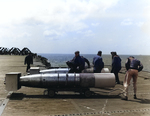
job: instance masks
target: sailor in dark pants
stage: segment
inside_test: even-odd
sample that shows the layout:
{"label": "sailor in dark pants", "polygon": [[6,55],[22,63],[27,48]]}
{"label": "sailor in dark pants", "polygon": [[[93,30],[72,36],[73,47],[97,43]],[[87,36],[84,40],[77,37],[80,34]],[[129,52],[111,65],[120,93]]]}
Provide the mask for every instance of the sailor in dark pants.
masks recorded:
{"label": "sailor in dark pants", "polygon": [[33,58],[30,52],[25,58],[24,64],[26,65],[27,63],[27,65],[26,71],[27,73],[30,68],[30,64],[33,64]]}
{"label": "sailor in dark pants", "polygon": [[121,69],[121,59],[117,54],[116,52],[111,52],[112,56],[112,68],[111,73],[114,73],[117,85],[118,84],[120,84],[119,78],[118,74]]}

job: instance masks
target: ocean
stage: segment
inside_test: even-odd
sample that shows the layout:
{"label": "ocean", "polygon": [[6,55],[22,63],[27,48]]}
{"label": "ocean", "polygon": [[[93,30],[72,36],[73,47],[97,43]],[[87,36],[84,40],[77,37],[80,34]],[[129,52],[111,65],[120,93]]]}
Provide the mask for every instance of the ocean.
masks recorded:
{"label": "ocean", "polygon": [[[67,61],[71,60],[72,58],[73,60],[74,54],[44,54],[40,53],[42,54],[37,54],[40,55],[48,59],[51,64],[52,67],[67,67],[66,62]],[[143,70],[146,71],[150,72],[150,55],[134,55],[135,58],[139,60],[140,60],[144,67]],[[111,65],[112,59],[111,55],[102,55],[103,61],[104,61],[104,65]],[[81,56],[83,56],[89,60],[90,64],[92,64],[93,56],[94,58],[95,54],[81,54]],[[122,60],[122,67],[126,67],[125,66],[126,59],[131,55],[119,55]]]}

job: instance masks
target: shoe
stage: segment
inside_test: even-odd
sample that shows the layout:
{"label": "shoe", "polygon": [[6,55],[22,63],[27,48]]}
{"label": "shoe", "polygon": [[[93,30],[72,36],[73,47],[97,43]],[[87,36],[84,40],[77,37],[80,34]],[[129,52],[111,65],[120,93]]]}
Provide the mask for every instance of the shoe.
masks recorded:
{"label": "shoe", "polygon": [[134,99],[137,99],[136,94],[134,95]]}
{"label": "shoe", "polygon": [[126,95],[123,99],[122,97],[122,100],[126,100],[127,102],[128,98]]}

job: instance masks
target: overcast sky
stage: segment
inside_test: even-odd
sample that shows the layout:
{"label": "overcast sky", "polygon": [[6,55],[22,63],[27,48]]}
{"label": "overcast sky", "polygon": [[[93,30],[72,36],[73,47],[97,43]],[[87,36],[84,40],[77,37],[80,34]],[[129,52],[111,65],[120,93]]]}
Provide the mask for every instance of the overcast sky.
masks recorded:
{"label": "overcast sky", "polygon": [[110,54],[111,51],[117,51],[117,54],[150,55],[150,0],[0,0],[0,47],[5,47],[9,48],[13,47],[17,47],[20,49],[27,47],[33,52],[38,53],[67,53],[71,54],[75,52],[73,51],[79,50],[81,54],[96,54],[99,49],[105,54]]}

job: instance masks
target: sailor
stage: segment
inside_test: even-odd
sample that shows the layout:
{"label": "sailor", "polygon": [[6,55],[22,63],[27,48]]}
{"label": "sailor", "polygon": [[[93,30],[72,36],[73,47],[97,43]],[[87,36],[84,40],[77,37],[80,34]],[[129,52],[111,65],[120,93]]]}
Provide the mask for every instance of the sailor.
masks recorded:
{"label": "sailor", "polygon": [[95,73],[101,73],[101,71],[104,67],[104,63],[102,57],[101,58],[102,52],[103,51],[98,51],[97,55],[93,58],[94,72]]}
{"label": "sailor", "polygon": [[133,78],[133,82],[134,92],[134,99],[137,99],[136,94],[137,88],[136,84],[137,82],[138,72],[140,72],[143,68],[143,66],[141,62],[133,57],[134,56],[130,56],[127,60],[125,64],[125,66],[127,70],[124,81],[124,85],[123,83],[125,92],[124,94],[125,96],[124,100],[128,100],[128,87],[130,83],[131,78]]}
{"label": "sailor", "polygon": [[117,85],[118,84],[120,84],[119,78],[118,74],[121,69],[121,59],[117,54],[116,52],[111,52],[112,58],[112,68],[111,73],[114,73]]}
{"label": "sailor", "polygon": [[84,58],[83,59],[80,55],[80,52],[78,51],[75,52],[75,57],[71,60],[66,62],[67,64],[71,69],[70,68],[69,73],[75,73],[73,72],[77,73],[81,73],[82,71],[82,69],[83,71],[85,67],[85,63]]}
{"label": "sailor", "polygon": [[30,64],[33,64],[33,58],[30,52],[25,58],[24,62],[25,66],[27,63],[27,65],[26,71],[27,73],[30,68]]}

